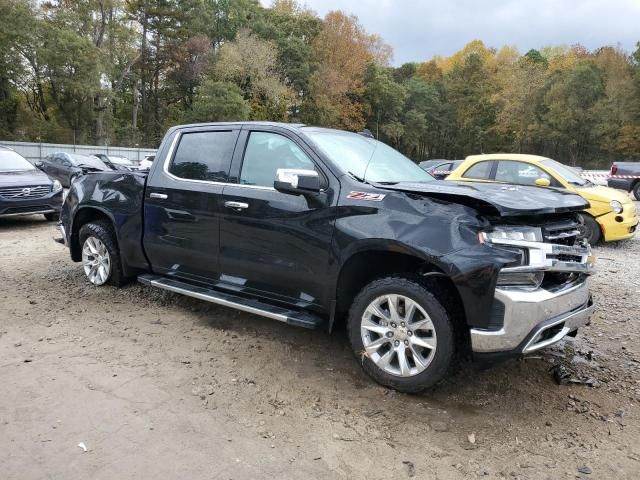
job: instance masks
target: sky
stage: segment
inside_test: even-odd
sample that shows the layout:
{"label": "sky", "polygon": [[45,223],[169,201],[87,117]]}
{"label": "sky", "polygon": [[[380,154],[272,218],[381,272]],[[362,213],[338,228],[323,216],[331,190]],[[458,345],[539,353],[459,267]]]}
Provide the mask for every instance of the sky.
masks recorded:
{"label": "sky", "polygon": [[339,9],[347,13],[355,14],[368,32],[379,34],[394,50],[394,65],[412,61],[425,61],[436,55],[448,56],[457,51],[473,39],[481,39],[488,47],[516,46],[522,54],[531,49],[551,45],[570,45],[579,43],[591,50],[603,46],[620,46],[629,52],[635,50],[635,45],[640,39],[640,0],[414,0],[300,0],[322,17],[329,11]]}

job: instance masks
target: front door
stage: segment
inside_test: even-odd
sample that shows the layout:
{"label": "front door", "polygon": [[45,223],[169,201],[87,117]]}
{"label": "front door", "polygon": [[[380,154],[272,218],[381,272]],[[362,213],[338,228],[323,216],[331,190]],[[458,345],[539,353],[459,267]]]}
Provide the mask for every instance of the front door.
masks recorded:
{"label": "front door", "polygon": [[[238,182],[224,187],[224,209],[221,219],[220,255],[221,281],[229,286],[252,294],[301,306],[323,305],[326,300],[328,284],[326,278],[329,262],[329,250],[335,222],[336,180],[323,170],[313,152],[289,132],[266,128],[244,130],[240,141],[245,147],[243,156],[234,161],[234,172],[237,168]],[[316,197],[308,198],[281,193],[273,188],[277,168],[317,170],[324,182],[324,191]]]}
{"label": "front door", "polygon": [[154,272],[206,284],[213,284],[218,277],[219,231],[223,187],[227,181],[232,158],[240,129],[239,125],[193,128],[175,133],[167,152],[163,165],[156,165],[147,183],[144,205],[144,247]]}

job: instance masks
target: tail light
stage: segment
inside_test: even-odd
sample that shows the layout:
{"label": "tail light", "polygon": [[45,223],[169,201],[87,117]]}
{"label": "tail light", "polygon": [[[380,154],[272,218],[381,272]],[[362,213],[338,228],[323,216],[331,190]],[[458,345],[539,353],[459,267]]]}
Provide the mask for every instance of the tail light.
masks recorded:
{"label": "tail light", "polygon": [[612,164],[611,168],[610,175],[616,175],[618,167],[614,164]]}

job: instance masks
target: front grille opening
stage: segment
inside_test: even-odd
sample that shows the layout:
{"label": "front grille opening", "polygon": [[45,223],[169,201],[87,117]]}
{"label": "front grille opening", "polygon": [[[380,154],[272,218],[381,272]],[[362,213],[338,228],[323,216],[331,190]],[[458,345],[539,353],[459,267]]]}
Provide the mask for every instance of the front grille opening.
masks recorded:
{"label": "front grille opening", "polygon": [[38,212],[51,209],[51,207],[44,205],[35,205],[33,206],[13,207],[9,208],[2,213],[5,214],[14,214],[23,213]]}
{"label": "front grille opening", "polygon": [[502,328],[504,324],[505,308],[504,303],[497,299],[494,299],[488,326],[489,329],[496,330]]}
{"label": "front grille opening", "polygon": [[39,185],[35,186],[5,187],[0,187],[0,196],[4,198],[17,200],[31,198],[36,198],[44,196],[51,192],[52,186],[50,185]]}
{"label": "front grille opening", "polygon": [[574,272],[546,272],[543,282],[541,285],[542,288],[551,292],[557,291],[562,289],[570,285],[575,283],[583,277],[582,275]]}

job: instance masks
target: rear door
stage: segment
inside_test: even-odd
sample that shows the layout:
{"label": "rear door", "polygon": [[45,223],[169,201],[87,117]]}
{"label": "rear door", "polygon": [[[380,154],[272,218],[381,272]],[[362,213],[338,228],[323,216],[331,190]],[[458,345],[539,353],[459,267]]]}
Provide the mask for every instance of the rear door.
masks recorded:
{"label": "rear door", "polygon": [[228,179],[230,166],[240,129],[239,124],[230,126],[198,127],[176,131],[169,140],[166,157],[160,157],[147,182],[144,204],[144,247],[154,272],[206,284],[214,283],[219,275],[218,255],[219,251],[219,228],[222,205],[222,190]]}
{"label": "rear door", "polygon": [[[241,135],[242,155],[237,155],[232,171],[238,178],[237,183],[224,186],[224,211],[221,218],[220,261],[223,282],[234,289],[241,289],[247,293],[301,306],[323,305],[326,300],[330,245],[335,221],[338,186],[337,181],[308,147],[287,129],[247,126]],[[277,168],[316,170],[320,174],[324,191],[315,197],[309,198],[281,193],[273,188]]]}

